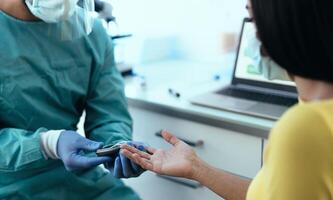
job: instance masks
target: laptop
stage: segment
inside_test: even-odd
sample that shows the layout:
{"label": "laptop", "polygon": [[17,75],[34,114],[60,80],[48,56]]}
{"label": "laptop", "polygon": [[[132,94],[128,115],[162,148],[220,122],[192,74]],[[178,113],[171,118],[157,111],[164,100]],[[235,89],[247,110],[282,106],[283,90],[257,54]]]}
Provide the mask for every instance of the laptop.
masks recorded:
{"label": "laptop", "polygon": [[298,97],[295,83],[286,79],[285,80],[268,77],[265,66],[263,63],[263,58],[260,53],[260,43],[256,36],[256,29],[254,24],[251,19],[246,18],[243,23],[239,45],[237,51],[237,55],[231,84],[217,91],[208,93],[195,97],[189,101],[193,104],[202,106],[239,113],[259,117],[276,120],[290,107],[298,102]]}

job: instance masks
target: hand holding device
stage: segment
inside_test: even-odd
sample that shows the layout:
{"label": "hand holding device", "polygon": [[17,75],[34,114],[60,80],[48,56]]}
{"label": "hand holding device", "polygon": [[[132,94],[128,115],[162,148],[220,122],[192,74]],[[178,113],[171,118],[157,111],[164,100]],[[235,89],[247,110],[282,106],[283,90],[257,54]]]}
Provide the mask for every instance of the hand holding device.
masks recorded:
{"label": "hand holding device", "polygon": [[98,155],[96,156],[104,156],[115,157],[119,154],[120,148],[121,145],[119,144],[115,144],[117,145],[111,145],[105,146],[102,148],[97,150],[96,154]]}
{"label": "hand holding device", "polygon": [[86,138],[73,131],[63,131],[60,136],[58,140],[57,149],[58,154],[60,158],[63,162],[65,167],[68,171],[72,171],[85,169],[95,167],[106,162],[110,161],[112,159],[109,157],[100,157],[84,155],[88,152],[94,152],[98,149],[102,147],[103,143],[93,141]]}

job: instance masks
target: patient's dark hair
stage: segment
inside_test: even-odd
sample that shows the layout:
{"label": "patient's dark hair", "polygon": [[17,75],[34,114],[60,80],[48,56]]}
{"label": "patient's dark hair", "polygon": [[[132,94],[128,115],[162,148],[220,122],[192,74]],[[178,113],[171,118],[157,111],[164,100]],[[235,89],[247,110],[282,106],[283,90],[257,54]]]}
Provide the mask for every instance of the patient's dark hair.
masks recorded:
{"label": "patient's dark hair", "polygon": [[251,0],[254,18],[258,31],[258,35],[265,49],[270,57],[290,73],[310,79],[320,80],[333,83],[333,0]]}

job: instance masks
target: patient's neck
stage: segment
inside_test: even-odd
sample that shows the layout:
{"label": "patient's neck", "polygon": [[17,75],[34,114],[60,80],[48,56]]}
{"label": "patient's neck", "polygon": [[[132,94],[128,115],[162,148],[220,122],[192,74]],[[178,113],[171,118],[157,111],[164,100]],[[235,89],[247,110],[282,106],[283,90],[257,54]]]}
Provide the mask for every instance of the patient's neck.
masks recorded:
{"label": "patient's neck", "polygon": [[325,100],[332,99],[333,99],[333,84],[322,81],[308,79],[297,76],[295,76],[295,80],[299,94],[300,98],[303,100],[308,102]]}
{"label": "patient's neck", "polygon": [[35,21],[40,20],[34,16],[29,10],[23,0],[0,0],[0,10],[1,10],[9,15],[21,20],[30,21]]}

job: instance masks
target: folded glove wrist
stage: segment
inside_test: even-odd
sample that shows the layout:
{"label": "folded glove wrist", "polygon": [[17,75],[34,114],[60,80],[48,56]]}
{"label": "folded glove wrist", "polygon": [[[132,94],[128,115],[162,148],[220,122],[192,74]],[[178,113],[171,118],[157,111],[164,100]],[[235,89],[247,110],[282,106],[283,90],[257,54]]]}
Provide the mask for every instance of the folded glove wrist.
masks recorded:
{"label": "folded glove wrist", "polygon": [[57,152],[57,145],[61,132],[65,131],[63,130],[52,130],[42,133],[41,134],[41,143],[42,151],[44,155],[45,159],[59,159],[59,156]]}
{"label": "folded glove wrist", "polygon": [[92,168],[104,163],[108,162],[112,159],[108,157],[96,157],[89,154],[95,152],[103,146],[103,143],[90,140],[82,136],[74,131],[63,131],[60,135],[57,146],[57,151],[60,158],[63,162],[65,168],[69,171],[73,171],[87,169]]}

